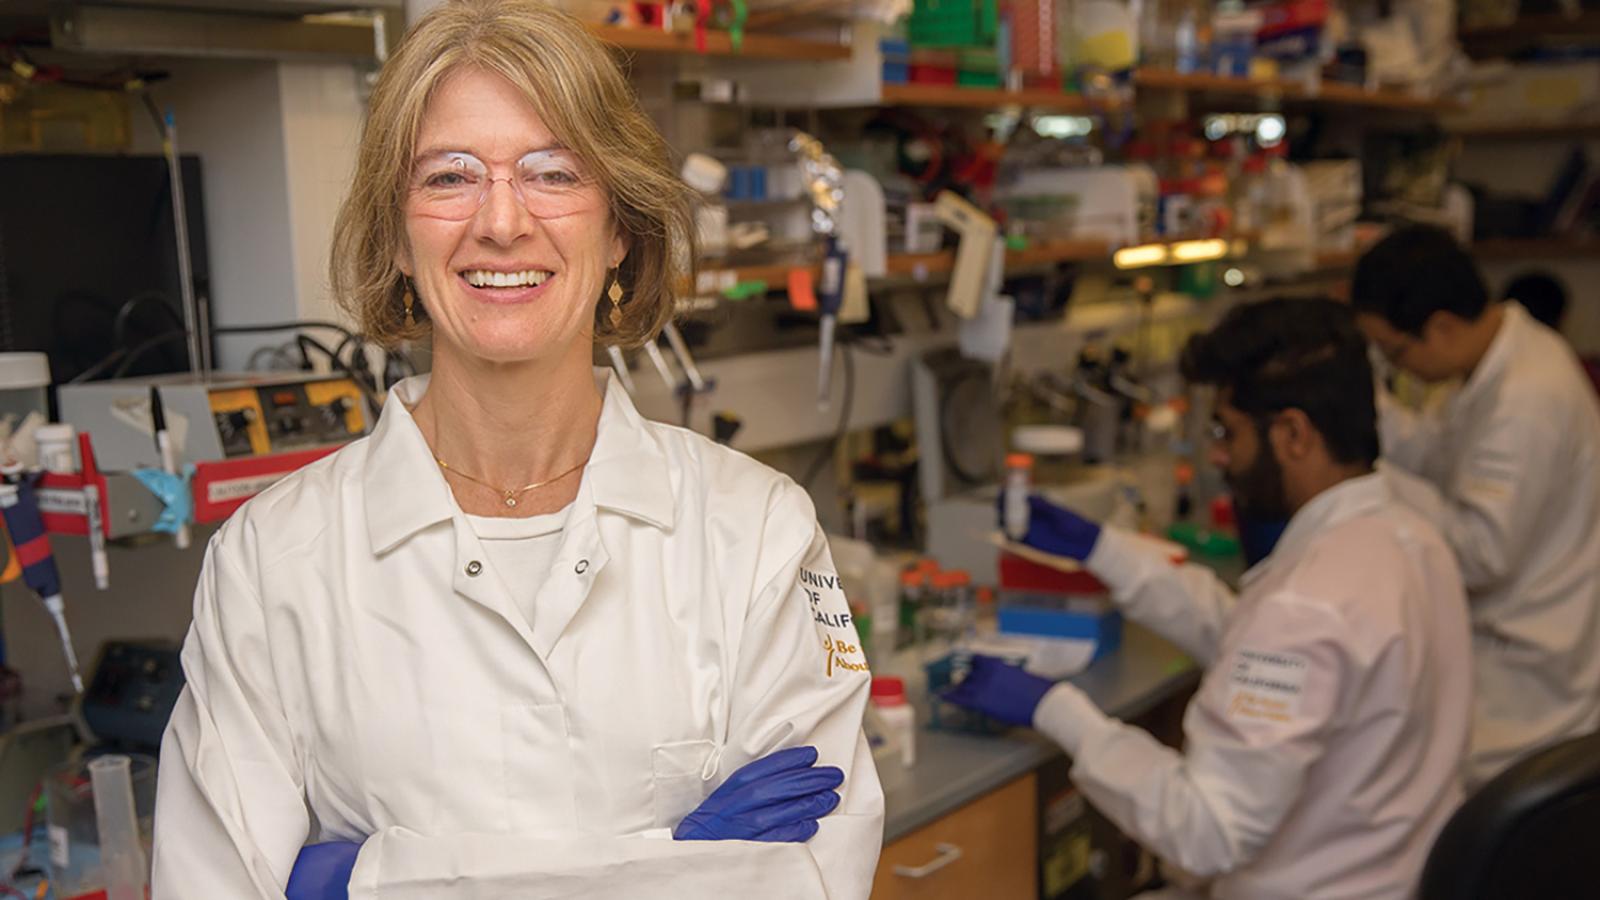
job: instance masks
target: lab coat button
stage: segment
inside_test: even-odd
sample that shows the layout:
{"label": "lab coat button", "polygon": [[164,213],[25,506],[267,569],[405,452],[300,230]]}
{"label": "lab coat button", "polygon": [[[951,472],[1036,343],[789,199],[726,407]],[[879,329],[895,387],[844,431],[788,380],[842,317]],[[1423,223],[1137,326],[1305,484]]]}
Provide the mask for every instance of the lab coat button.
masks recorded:
{"label": "lab coat button", "polygon": [[589,567],[589,561],[586,559],[582,559],[577,562],[575,569],[576,574],[581,575],[587,571]]}
{"label": "lab coat button", "polygon": [[479,575],[483,568],[482,563],[476,560],[472,560],[466,565],[465,570],[466,574],[470,577],[475,577]]}

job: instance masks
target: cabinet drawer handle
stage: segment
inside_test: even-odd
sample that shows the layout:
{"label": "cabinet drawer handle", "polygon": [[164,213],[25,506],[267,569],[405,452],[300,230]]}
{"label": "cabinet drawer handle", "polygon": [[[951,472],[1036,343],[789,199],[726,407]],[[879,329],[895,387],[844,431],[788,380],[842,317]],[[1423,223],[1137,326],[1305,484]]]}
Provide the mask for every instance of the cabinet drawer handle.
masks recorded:
{"label": "cabinet drawer handle", "polygon": [[935,845],[936,855],[932,860],[920,866],[913,867],[901,865],[894,865],[893,870],[894,875],[914,879],[923,879],[939,871],[962,858],[963,852],[959,846],[946,843],[939,843]]}

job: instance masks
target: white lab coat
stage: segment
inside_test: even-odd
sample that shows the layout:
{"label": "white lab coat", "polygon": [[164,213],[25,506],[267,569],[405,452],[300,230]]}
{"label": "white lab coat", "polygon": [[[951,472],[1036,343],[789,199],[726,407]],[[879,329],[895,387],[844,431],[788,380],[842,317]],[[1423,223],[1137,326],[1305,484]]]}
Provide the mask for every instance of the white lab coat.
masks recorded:
{"label": "white lab coat", "polygon": [[1468,774],[1469,785],[1481,784],[1526,752],[1600,728],[1600,450],[1600,408],[1576,356],[1560,337],[1514,304],[1506,304],[1503,325],[1473,375],[1439,405],[1418,416],[1380,394],[1383,447],[1387,460],[1416,474],[1438,490],[1407,491],[1405,499],[1431,517],[1458,557],[1471,605],[1476,661],[1476,711]]}
{"label": "white lab coat", "polygon": [[1146,542],[1108,527],[1087,563],[1130,617],[1167,636],[1207,668],[1184,719],[1185,751],[1160,746],[1148,733],[1107,717],[1070,683],[1051,689],[1035,716],[1036,727],[1062,744],[1074,761],[1072,776],[1087,798],[1128,834],[1171,863],[1212,883],[1212,896],[1231,898],[1402,900],[1411,896],[1433,838],[1463,797],[1459,776],[1471,716],[1469,628],[1460,577],[1447,546],[1426,521],[1394,500],[1386,477],[1374,474],[1345,482],[1319,495],[1295,515],[1272,555],[1245,575],[1237,598],[1207,568],[1172,565]]}
{"label": "white lab coat", "polygon": [[[330,840],[364,841],[351,882],[351,898],[743,897],[866,898],[881,844],[883,797],[861,726],[870,681],[813,507],[803,489],[776,472],[691,432],[643,420],[615,382],[607,387],[595,445],[531,626],[495,574],[408,411],[427,383],[413,378],[394,388],[374,434],[295,474],[249,503],[218,531],[208,550],[183,659],[188,682],[164,739],[157,805],[153,884],[157,900],[280,897],[301,845]],[[809,744],[846,773],[842,803],[808,844],[672,841],[669,830],[738,767],[778,749]]]}

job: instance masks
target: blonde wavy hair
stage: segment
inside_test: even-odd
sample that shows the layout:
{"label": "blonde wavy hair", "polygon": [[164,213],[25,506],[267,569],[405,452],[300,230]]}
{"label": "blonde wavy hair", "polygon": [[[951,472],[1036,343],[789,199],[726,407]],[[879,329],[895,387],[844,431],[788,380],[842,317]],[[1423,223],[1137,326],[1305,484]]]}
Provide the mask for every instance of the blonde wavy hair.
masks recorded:
{"label": "blonde wavy hair", "polygon": [[403,304],[406,282],[394,259],[406,240],[404,207],[412,175],[416,140],[429,99],[447,75],[470,65],[503,77],[530,101],[553,135],[581,158],[604,190],[612,219],[629,250],[617,273],[626,292],[620,324],[614,328],[595,297],[594,334],[599,343],[632,347],[654,338],[674,314],[677,288],[692,277],[694,239],[689,190],[674,171],[668,145],[644,112],[616,59],[577,19],[538,0],[450,0],[418,19],[382,70],[372,94],[360,141],[354,180],[336,220],[329,277],[337,303],[355,318],[364,334],[385,347],[426,336],[430,329],[421,304],[416,304],[416,325],[406,328]]}

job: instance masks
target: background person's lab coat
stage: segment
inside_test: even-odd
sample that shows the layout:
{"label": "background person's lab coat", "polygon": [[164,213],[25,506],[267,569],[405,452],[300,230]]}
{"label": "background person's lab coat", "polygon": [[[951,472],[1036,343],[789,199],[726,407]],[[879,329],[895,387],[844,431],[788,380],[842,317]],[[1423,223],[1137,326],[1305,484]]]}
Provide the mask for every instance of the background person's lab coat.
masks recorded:
{"label": "background person's lab coat", "polygon": [[[164,741],[156,818],[155,895],[163,900],[279,897],[302,844],[326,840],[365,840],[352,879],[351,898],[730,897],[864,898],[882,841],[883,796],[860,728],[870,680],[811,502],[792,480],[689,432],[643,420],[617,385],[608,386],[594,449],[531,626],[496,577],[405,406],[418,400],[426,381],[413,378],[393,391],[374,436],[298,473],[257,498],[220,530],[209,549],[183,658],[188,681]],[[671,841],[669,831],[732,771],[776,749],[807,744],[846,773],[841,803],[809,844]]]}
{"label": "background person's lab coat", "polygon": [[1431,517],[1458,557],[1471,604],[1476,660],[1476,711],[1468,770],[1469,785],[1481,784],[1529,751],[1600,728],[1600,460],[1600,408],[1575,355],[1559,335],[1531,318],[1519,304],[1507,303],[1501,329],[1472,376],[1438,406],[1419,416],[1380,394],[1383,451],[1387,460],[1422,477],[1438,491],[1408,490],[1404,497]]}
{"label": "background person's lab coat", "polygon": [[1215,879],[1212,896],[1256,900],[1331,897],[1404,900],[1411,897],[1433,838],[1462,799],[1459,773],[1470,722],[1469,629],[1461,581],[1450,553],[1429,523],[1394,500],[1386,476],[1374,474],[1343,483],[1319,495],[1296,514],[1270,557],[1247,573],[1237,598],[1207,568],[1171,565],[1160,549],[1116,529],[1106,528],[1086,565],[1109,586],[1127,615],[1166,636],[1207,667],[1202,683],[1184,718],[1185,751],[1160,746],[1147,732],[1102,715],[1081,691],[1066,685],[1051,689],[1035,715],[1035,726],[1063,745],[1074,761],[1071,777],[1089,801],[1148,849],[1194,876]]}

